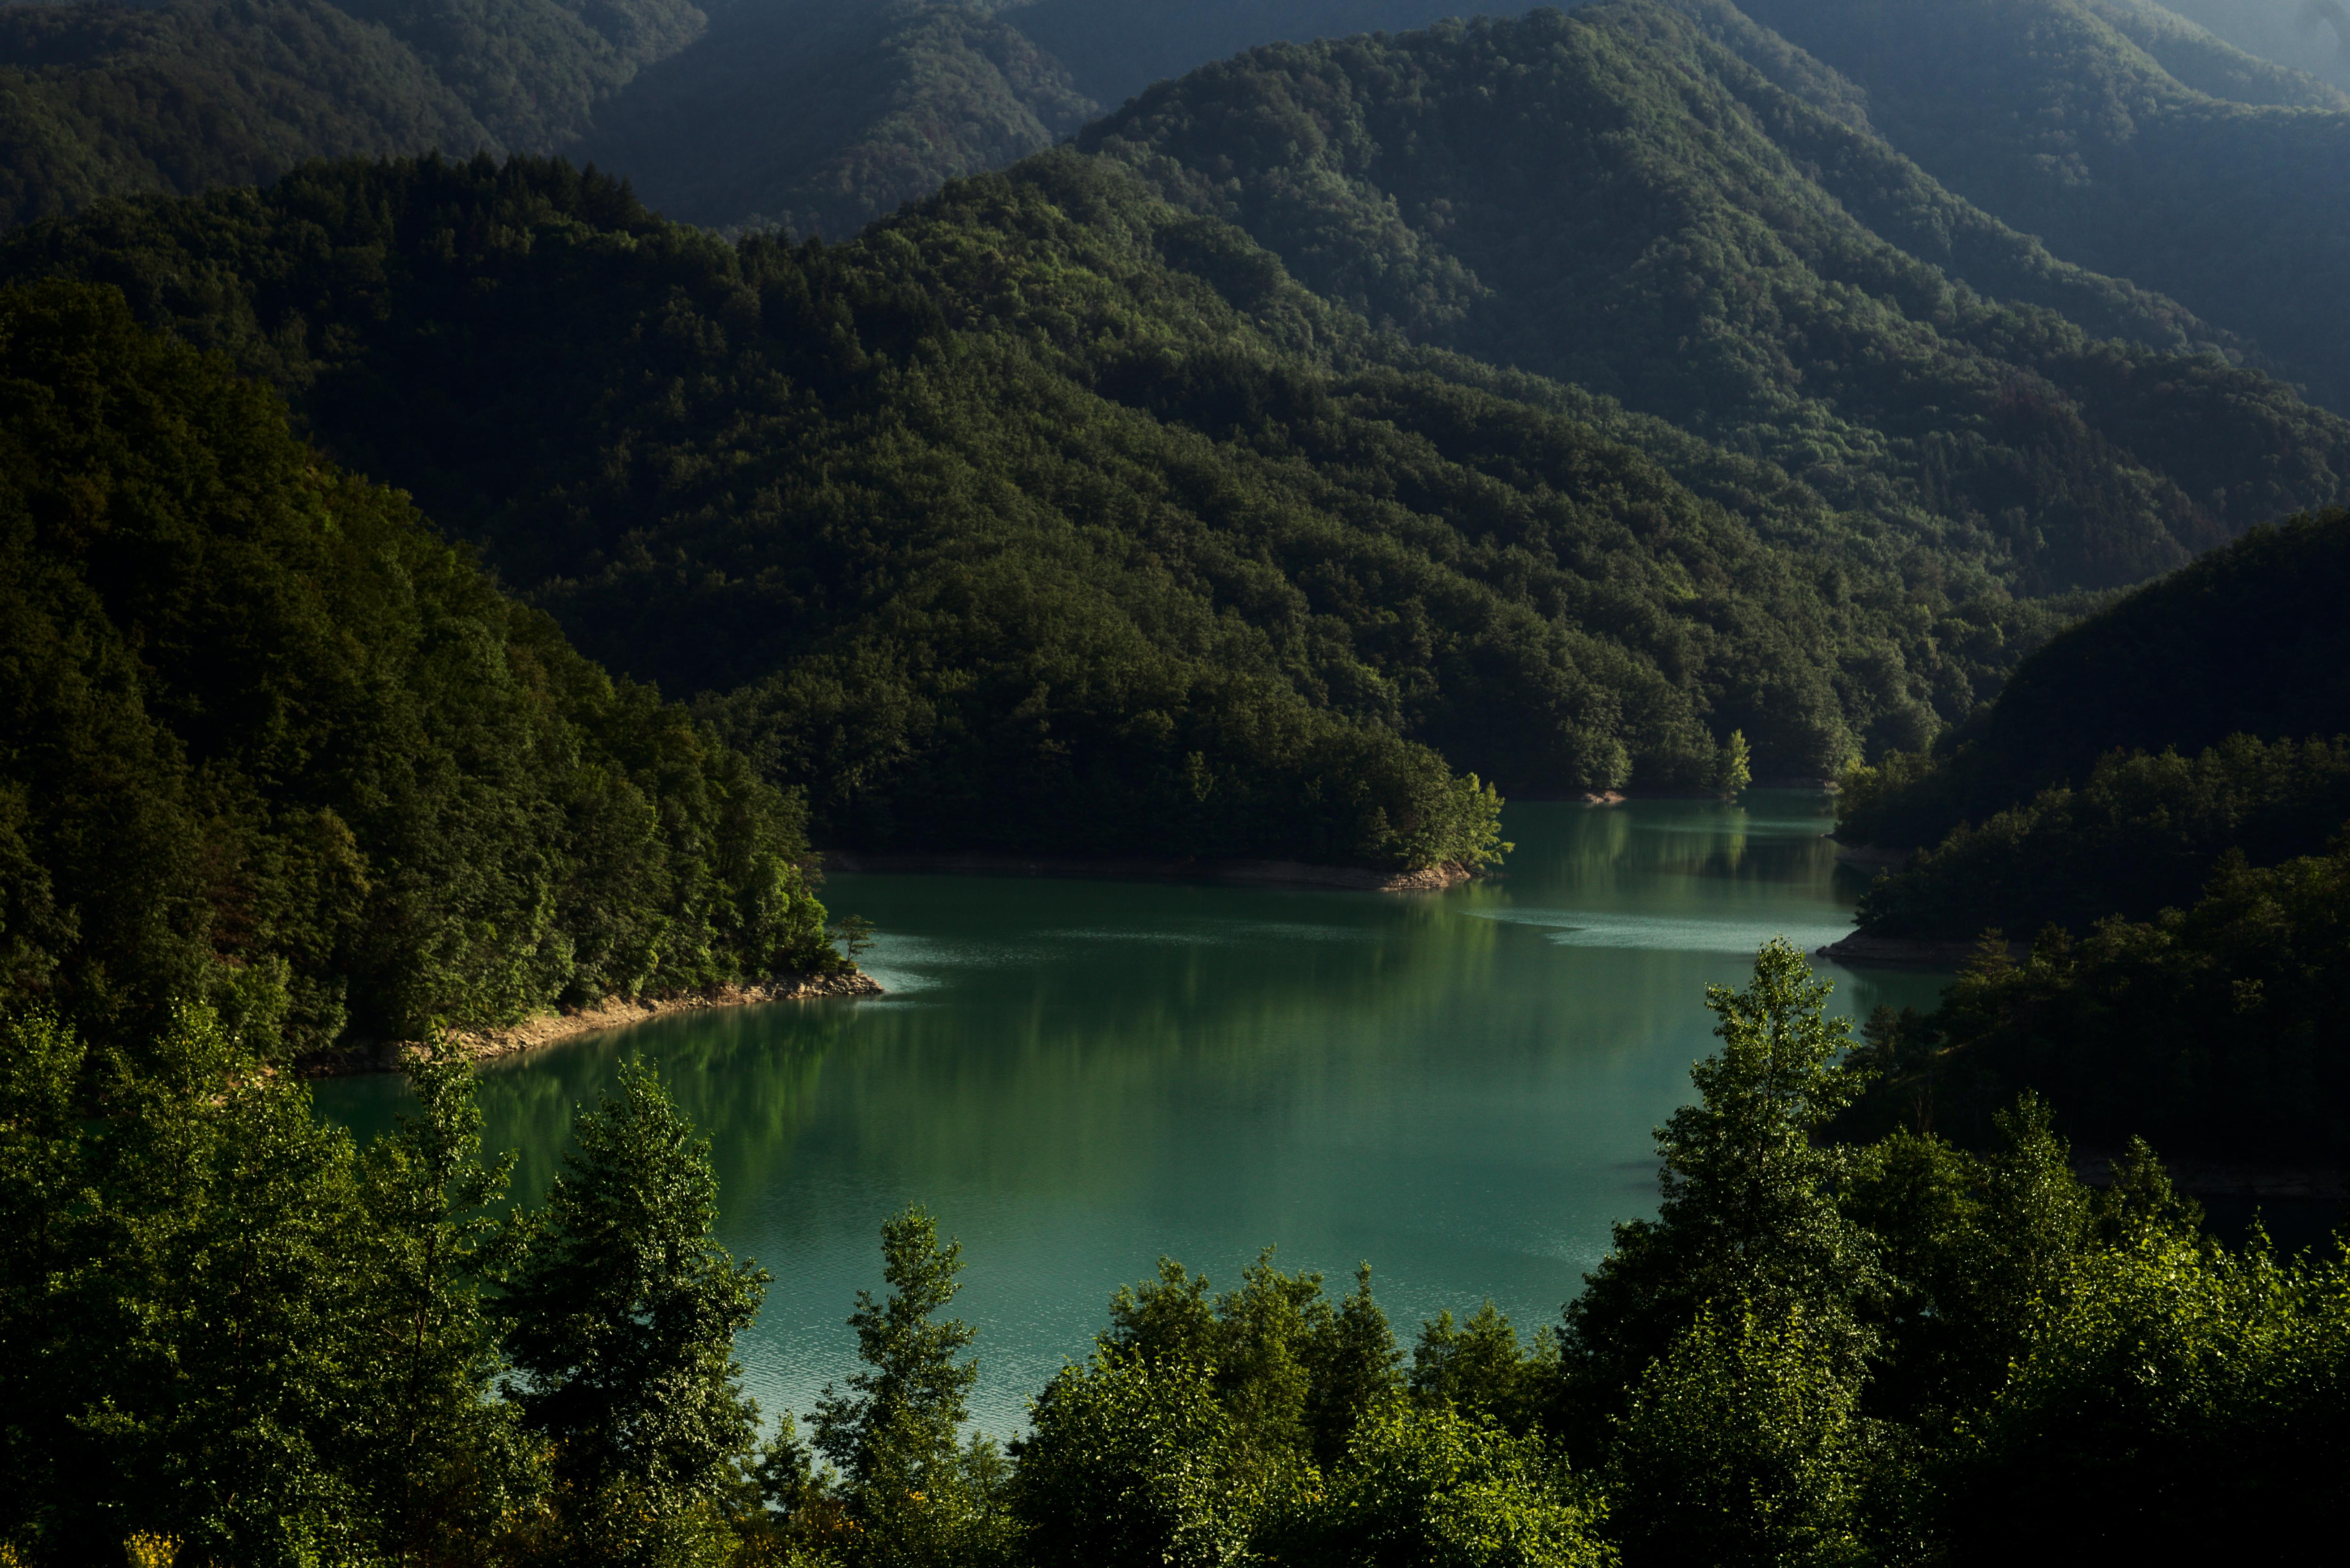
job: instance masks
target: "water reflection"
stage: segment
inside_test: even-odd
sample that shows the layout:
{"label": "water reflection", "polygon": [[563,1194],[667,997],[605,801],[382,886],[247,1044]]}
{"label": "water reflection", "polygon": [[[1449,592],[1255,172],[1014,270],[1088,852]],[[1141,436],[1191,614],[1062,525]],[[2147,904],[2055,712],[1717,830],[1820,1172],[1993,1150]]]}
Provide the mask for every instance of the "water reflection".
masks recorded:
{"label": "water reflection", "polygon": [[[1549,1320],[1606,1244],[1609,1220],[1648,1210],[1654,1193],[1648,1133],[1686,1093],[1688,1064],[1710,1047],[1702,986],[1739,980],[1759,940],[1782,931],[1814,947],[1844,930],[1856,884],[1839,882],[1817,797],[1755,793],[1745,802],[1512,806],[1509,876],[1437,896],[1401,897],[1101,881],[838,877],[827,896],[884,931],[868,961],[890,997],[683,1015],[545,1052],[492,1073],[485,1095],[492,1139],[522,1149],[521,1188],[535,1197],[554,1171],[576,1104],[594,1098],[629,1053],[659,1060],[682,1105],[710,1134],[723,1193],[723,1239],[776,1272],[768,1308],[743,1347],[762,1404],[802,1409],[852,1354],[844,1318],[855,1289],[877,1284],[876,1228],[892,1208],[922,1200],[964,1241],[970,1265],[959,1310],[982,1328],[982,1424],[1012,1430],[1026,1397],[1100,1324],[1108,1293],[1168,1252],[1223,1280],[1268,1241],[1291,1263],[1341,1272],[1367,1258],[1399,1327],[1490,1297],[1528,1324]],[[362,1129],[382,1125],[402,1096],[395,1080],[328,1085],[321,1105]],[[1839,976],[1845,1005],[1930,1001],[1930,976]]]}

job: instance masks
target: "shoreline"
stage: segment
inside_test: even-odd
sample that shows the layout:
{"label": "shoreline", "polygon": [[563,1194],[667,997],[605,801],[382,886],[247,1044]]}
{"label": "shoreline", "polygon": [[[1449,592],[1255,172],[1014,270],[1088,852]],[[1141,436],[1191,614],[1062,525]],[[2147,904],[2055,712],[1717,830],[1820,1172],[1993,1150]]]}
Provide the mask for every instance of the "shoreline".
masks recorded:
{"label": "shoreline", "polygon": [[1414,872],[1388,873],[1362,868],[1278,860],[1160,858],[1138,857],[1087,858],[975,854],[873,854],[837,850],[820,852],[821,867],[827,875],[894,874],[968,875],[1075,878],[1210,881],[1252,886],[1284,886],[1358,891],[1396,892],[1440,891],[1471,880],[1474,874],[1451,864]]}
{"label": "shoreline", "polygon": [[[1959,970],[1975,958],[1981,950],[1981,939],[1931,939],[1877,936],[1857,929],[1839,940],[1816,949],[1814,955],[1849,967],[1863,967]],[[2029,954],[2030,943],[2012,941],[2008,945],[2011,959],[2020,962]]]}
{"label": "shoreline", "polygon": [[[744,985],[718,985],[654,997],[609,998],[593,1006],[567,1012],[548,1011],[505,1028],[453,1032],[447,1037],[463,1046],[470,1059],[479,1063],[525,1053],[588,1034],[628,1026],[675,1012],[826,998],[884,995],[883,987],[859,970],[837,973],[795,976]],[[359,1044],[300,1058],[294,1067],[305,1078],[343,1077],[399,1071],[401,1054],[416,1042],[388,1041]]]}

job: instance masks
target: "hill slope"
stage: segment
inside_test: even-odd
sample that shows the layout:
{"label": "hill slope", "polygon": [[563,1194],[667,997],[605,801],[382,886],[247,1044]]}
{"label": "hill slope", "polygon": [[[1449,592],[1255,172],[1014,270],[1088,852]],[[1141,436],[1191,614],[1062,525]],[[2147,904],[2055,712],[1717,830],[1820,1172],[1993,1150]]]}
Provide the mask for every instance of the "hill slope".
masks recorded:
{"label": "hill slope", "polygon": [[306,158],[401,152],[544,150],[568,143],[585,130],[594,109],[645,63],[675,50],[700,31],[703,15],[686,0],[620,0],[590,5],[558,0],[182,0],[147,8],[84,3],[0,5],[0,227],[76,210],[102,196],[151,192],[191,193],[220,185],[265,182]]}
{"label": "hill slope", "polygon": [[2350,732],[2350,625],[2337,610],[2350,587],[2350,513],[2337,512],[2262,530],[2138,591],[2063,634],[2022,664],[1984,718],[1951,740],[1932,773],[1907,783],[1886,779],[1874,803],[1847,812],[1852,836],[1877,843],[1907,846],[1936,842],[1957,823],[2021,804],[2046,787],[2085,783],[2099,757],[2115,751],[2199,753],[2240,733],[2272,742]]}
{"label": "hill slope", "polygon": [[1732,730],[1745,732],[1758,773],[1820,776],[1860,750],[1918,744],[1981,700],[2055,617],[2014,602],[1977,562],[1880,548],[1783,476],[1567,389],[1412,353],[1305,292],[1238,233],[1162,204],[1111,168],[1063,151],[951,191],[842,247],[733,244],[650,218],[611,186],[551,165],[409,164],[312,170],[266,192],[113,206],[21,235],[0,254],[0,270],[116,281],[140,311],[286,386],[312,431],[344,461],[407,487],[595,651],[676,691],[708,693],[779,782],[807,784],[822,832],[843,845],[1298,854],[1409,864],[1465,854],[1468,802],[1408,737],[1513,788],[1557,791],[1710,783]]}
{"label": "hill slope", "polygon": [[52,284],[0,293],[0,1006],[46,1002],[109,1045],[146,1036],[172,1002],[209,995],[271,1054],[326,1047],[345,1031],[411,1039],[434,1024],[503,1025],[544,1007],[838,965],[797,860],[806,853],[799,806],[758,782],[743,760],[643,687],[611,683],[541,616],[505,598],[400,497],[333,470],[291,437],[276,398],[178,344],[137,327],[112,290]]}
{"label": "hill slope", "polygon": [[[1315,289],[1426,341],[1588,386],[1800,476],[1834,503],[2004,557],[2011,581],[2033,590],[2130,583],[2176,565],[2242,527],[2344,494],[2350,427],[2208,350],[2225,340],[2167,301],[2066,265],[1945,191],[1822,99],[1818,79],[1780,87],[1677,11],[1635,3],[1256,52],[1160,86],[1084,133],[1079,144],[1137,169],[1172,199],[1241,224]],[[2111,335],[2186,354],[2096,341]]]}
{"label": "hill slope", "polygon": [[2117,9],[2074,0],[1752,0],[1743,9],[1862,88],[1875,128],[1947,186],[2016,227],[2041,235],[2058,256],[2169,295],[2215,326],[2241,335],[2327,407],[2350,410],[2350,299],[2328,283],[2350,267],[2350,115],[2331,92],[2309,92],[2293,104],[2230,101],[2210,92],[2225,84],[2206,77],[2190,88],[2116,24]]}

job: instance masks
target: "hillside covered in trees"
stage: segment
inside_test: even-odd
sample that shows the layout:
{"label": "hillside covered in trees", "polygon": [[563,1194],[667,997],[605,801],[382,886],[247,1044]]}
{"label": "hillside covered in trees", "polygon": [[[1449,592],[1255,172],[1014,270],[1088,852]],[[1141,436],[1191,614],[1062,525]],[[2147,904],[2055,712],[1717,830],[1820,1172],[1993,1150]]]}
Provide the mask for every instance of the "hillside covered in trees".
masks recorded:
{"label": "hillside covered in trees", "polygon": [[[1848,839],[1901,847],[1935,844],[1955,827],[2111,776],[2120,753],[2226,756],[2210,780],[2330,777],[2336,765],[2325,745],[2294,750],[2292,742],[2326,742],[2350,731],[2350,628],[2334,608],[2350,587],[2350,512],[2339,510],[2262,530],[2128,596],[2055,639],[2022,665],[1984,716],[1944,739],[1931,753],[1857,774],[1839,805],[1840,833]],[[2314,850],[2321,840],[2308,839],[2284,852]]]}
{"label": "hillside covered in trees", "polygon": [[1982,1139],[1996,1111],[2026,1086],[2048,1097],[2069,1133],[2110,1146],[2136,1133],[2171,1147],[2242,1158],[2342,1158],[2350,1090],[2338,1047],[2338,1020],[2350,991],[2350,649],[2338,604],[2350,587],[2350,512],[2265,527],[2069,629],[2023,662],[1990,710],[1922,755],[1898,754],[1846,775],[1838,836],[1916,851],[1875,881],[1857,910],[1864,938],[1969,940],[1987,931],[2036,939],[2020,960],[1994,939],[1932,1012],[1877,1019],[1864,1060],[1880,1075],[1865,1113],[1871,1127],[1896,1122]]}
{"label": "hillside covered in trees", "polygon": [[[1818,105],[1815,82],[1785,88],[1675,10],[1637,1],[1401,35],[1262,49],[1161,86],[1087,130],[1079,145],[1136,169],[1175,202],[1243,225],[1308,286],[1416,338],[1590,388],[1800,477],[1835,506],[1872,512],[1903,533],[2008,556],[2010,581],[2030,591],[2142,581],[2251,524],[2338,499],[2346,474],[2340,421],[2309,410],[2288,389],[2210,354],[2224,339],[2167,300],[2070,265],[1941,188],[1885,143]],[[1758,50],[1757,31],[1724,6],[1715,26]]]}
{"label": "hillside covered in trees", "polygon": [[400,496],[333,468],[291,437],[276,394],[132,322],[112,289],[55,284],[0,290],[0,1009],[44,1008],[99,1051],[137,1051],[182,1003],[207,1000],[255,1052],[275,1062],[358,1036],[415,1040],[432,1028],[504,1025],[550,1006],[842,968],[805,873],[804,812],[681,711],[581,659],[547,618],[504,597]]}
{"label": "hillside covered in trees", "polygon": [[546,151],[576,140],[598,106],[648,62],[671,53],[702,30],[703,13],[684,0],[172,0],[153,7],[78,0],[0,5],[0,228],[80,208],[105,195],[192,193],[216,186],[265,183],[307,158],[429,151]]}
{"label": "hillside covered in trees", "polygon": [[2078,0],[1753,0],[1745,12],[1860,88],[1873,128],[1953,191],[2043,240],[2059,257],[2173,296],[2212,326],[2236,334],[2326,407],[2350,410],[2350,302],[2320,283],[2350,265],[2350,107],[2337,89],[2303,76],[2251,85],[2250,73],[2198,72],[2137,16],[2149,8]]}
{"label": "hillside covered in trees", "polygon": [[338,460],[401,485],[608,663],[702,701],[779,783],[808,788],[820,833],[843,845],[1284,854],[1406,865],[1471,855],[1468,806],[1429,747],[1511,790],[1711,786],[1734,731],[1762,774],[1824,775],[1859,750],[1917,743],[1981,701],[2056,613],[2014,600],[1991,567],[1957,554],[1918,560],[1774,472],[1565,389],[1406,349],[1299,288],[1241,234],[1158,202],[1117,170],[1066,151],[962,186],[845,247],[733,244],[650,218],[615,188],[552,165],[412,163],[315,170],[263,192],[109,208],[21,235],[0,261],[16,276],[61,272],[121,286],[138,313],[274,379]]}

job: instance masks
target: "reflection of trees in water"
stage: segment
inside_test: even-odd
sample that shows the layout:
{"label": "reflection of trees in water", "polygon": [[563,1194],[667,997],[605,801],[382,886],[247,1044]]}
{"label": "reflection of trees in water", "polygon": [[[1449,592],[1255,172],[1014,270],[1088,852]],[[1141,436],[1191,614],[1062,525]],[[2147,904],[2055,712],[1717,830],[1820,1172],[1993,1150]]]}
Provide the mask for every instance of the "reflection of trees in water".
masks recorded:
{"label": "reflection of trees in water", "polygon": [[[1509,859],[1510,877],[1516,881],[1568,883],[1588,892],[1653,887],[1660,877],[1698,877],[1775,884],[1802,881],[1833,863],[1834,848],[1824,837],[1835,822],[1817,796],[1800,795],[1792,802],[1769,801],[1758,807],[1706,801],[1651,801],[1608,807],[1543,806],[1542,813],[1576,812],[1587,820],[1570,826],[1551,826],[1531,845],[1527,807],[1518,807],[1506,830],[1520,835],[1519,850]],[[1789,831],[1789,825],[1817,812],[1817,833]]]}
{"label": "reflection of trees in water", "polygon": [[823,1059],[852,1021],[847,1002],[821,1002],[677,1014],[627,1030],[587,1036],[493,1066],[484,1076],[481,1092],[488,1147],[517,1149],[516,1195],[536,1202],[559,1168],[577,1106],[591,1104],[614,1082],[619,1063],[639,1052],[655,1062],[680,1107],[711,1140],[722,1192],[761,1189],[813,1116]]}

